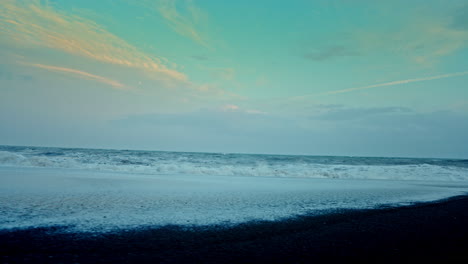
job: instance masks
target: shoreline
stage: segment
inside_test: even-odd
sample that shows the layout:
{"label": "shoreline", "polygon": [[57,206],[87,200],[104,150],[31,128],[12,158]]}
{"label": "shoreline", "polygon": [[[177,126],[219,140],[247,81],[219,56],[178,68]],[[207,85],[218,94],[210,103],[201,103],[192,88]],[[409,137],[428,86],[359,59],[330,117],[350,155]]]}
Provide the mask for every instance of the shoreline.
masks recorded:
{"label": "shoreline", "polygon": [[468,261],[468,194],[442,200],[399,207],[357,210],[343,210],[329,214],[314,216],[303,216],[277,221],[264,221],[250,222],[227,227],[221,225],[185,228],[180,226],[166,226],[158,228],[135,229],[108,233],[60,233],[60,227],[35,228],[19,230],[0,230],[0,259],[2,263],[119,263],[123,262],[148,263],[179,263],[183,262],[216,263],[282,263],[289,262],[304,263],[313,261],[326,262],[333,260],[347,260],[351,259],[369,262],[382,262],[434,260],[454,262]]}

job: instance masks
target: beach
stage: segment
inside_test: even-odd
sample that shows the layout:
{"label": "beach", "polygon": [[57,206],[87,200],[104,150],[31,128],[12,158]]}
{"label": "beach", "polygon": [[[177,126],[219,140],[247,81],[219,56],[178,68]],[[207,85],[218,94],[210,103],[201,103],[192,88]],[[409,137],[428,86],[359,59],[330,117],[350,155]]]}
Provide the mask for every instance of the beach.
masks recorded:
{"label": "beach", "polygon": [[179,226],[170,226],[155,228],[135,229],[103,234],[86,233],[60,232],[60,227],[35,228],[20,230],[5,230],[0,233],[0,251],[2,263],[205,263],[309,263],[313,261],[326,262],[334,260],[358,260],[368,262],[404,262],[415,261],[466,262],[468,258],[468,196],[459,196],[450,199],[436,202],[418,204],[404,207],[363,210],[347,210],[319,216],[305,216],[279,221],[263,221],[246,223],[230,227],[217,225],[194,228],[186,228]]}
{"label": "beach", "polygon": [[467,261],[468,249],[468,172],[466,160],[391,158],[299,156],[156,152],[79,149],[36,148],[16,148],[0,151],[0,263],[302,263],[358,260],[362,262],[386,262],[433,261],[446,262]]}

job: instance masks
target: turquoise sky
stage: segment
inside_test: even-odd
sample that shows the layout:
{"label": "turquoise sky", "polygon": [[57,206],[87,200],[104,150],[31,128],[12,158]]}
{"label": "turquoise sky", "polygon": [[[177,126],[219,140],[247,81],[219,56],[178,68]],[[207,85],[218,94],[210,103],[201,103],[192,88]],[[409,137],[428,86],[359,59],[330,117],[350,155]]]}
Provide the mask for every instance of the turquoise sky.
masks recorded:
{"label": "turquoise sky", "polygon": [[0,144],[51,146],[222,152],[381,156],[449,157],[468,158],[468,12],[468,0],[356,1],[290,1],[140,0],[75,0],[23,1],[1,0],[0,8]]}

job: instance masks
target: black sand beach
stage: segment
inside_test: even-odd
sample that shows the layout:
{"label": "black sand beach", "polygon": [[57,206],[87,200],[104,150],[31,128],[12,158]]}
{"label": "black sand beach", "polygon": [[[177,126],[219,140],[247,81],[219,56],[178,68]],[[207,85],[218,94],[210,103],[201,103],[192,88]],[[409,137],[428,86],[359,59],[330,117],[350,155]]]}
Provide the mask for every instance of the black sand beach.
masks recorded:
{"label": "black sand beach", "polygon": [[366,262],[406,262],[415,261],[419,263],[425,261],[468,263],[468,196],[459,196],[448,200],[399,208],[387,208],[372,210],[357,210],[343,211],[323,216],[307,216],[276,222],[260,222],[244,224],[229,228],[217,226],[187,230],[177,227],[166,227],[157,229],[135,230],[102,235],[86,235],[55,232],[61,228],[34,229],[10,231],[0,231],[0,253],[2,263],[302,263],[358,260]]}

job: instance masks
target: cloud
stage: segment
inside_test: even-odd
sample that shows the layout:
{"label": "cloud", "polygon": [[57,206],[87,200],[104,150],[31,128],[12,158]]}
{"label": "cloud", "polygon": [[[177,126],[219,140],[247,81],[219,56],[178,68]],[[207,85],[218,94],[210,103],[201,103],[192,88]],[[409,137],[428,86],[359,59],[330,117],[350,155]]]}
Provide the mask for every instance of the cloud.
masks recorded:
{"label": "cloud", "polygon": [[454,102],[450,105],[449,104],[448,108],[455,112],[468,113],[468,99],[461,99]]}
{"label": "cloud", "polygon": [[234,111],[239,110],[239,106],[230,104],[226,104],[228,105],[224,105],[222,108],[223,111]]}
{"label": "cloud", "polygon": [[[369,115],[363,118],[349,122],[335,122],[334,130],[338,137],[341,137],[342,144],[347,144],[353,148],[352,153],[380,153],[387,156],[406,156],[429,157],[468,157],[468,153],[465,147],[467,142],[466,135],[468,132],[468,116],[466,114],[460,114],[449,111],[427,112],[413,112],[394,113],[382,115]],[[338,135],[337,131],[345,131],[342,136]]]}
{"label": "cloud", "polygon": [[468,5],[465,5],[464,7],[457,9],[456,13],[454,14],[453,21],[451,25],[454,29],[463,30],[468,30]]}
{"label": "cloud", "polygon": [[460,76],[468,75],[468,71],[463,72],[453,73],[448,74],[433,76],[423,78],[409,79],[390,82],[372,85],[360,87],[345,89],[333,91],[325,93],[323,94],[327,95],[332,94],[337,94],[350,92],[375,88],[387,86],[392,86],[410,83],[417,82],[427,81],[446,78],[450,78]]}
{"label": "cloud", "polygon": [[154,78],[169,81],[187,81],[187,77],[178,71],[170,69],[163,64],[164,60],[147,54],[115,35],[109,32],[103,27],[91,20],[56,9],[47,2],[37,0],[27,1],[1,0],[0,5],[0,31],[5,37],[3,41],[19,47],[44,47],[83,57],[104,63],[118,65],[123,67],[139,69],[144,71]]}
{"label": "cloud", "polygon": [[118,125],[137,125],[158,126],[181,127],[189,130],[193,128],[206,130],[215,129],[227,129],[235,131],[253,131],[262,130],[274,124],[273,120],[281,120],[280,118],[267,115],[263,112],[256,110],[246,110],[236,105],[228,104],[218,108],[205,108],[189,112],[169,113],[153,113],[133,115],[111,121],[111,123]]}
{"label": "cloud", "polygon": [[345,12],[348,16],[341,21],[334,21],[333,29],[327,33],[315,34],[315,30],[311,31],[311,39],[301,45],[301,57],[314,61],[326,61],[348,56],[354,56],[358,59],[372,60],[378,65],[390,58],[394,63],[399,61],[400,65],[413,69],[417,67],[431,68],[438,64],[444,57],[453,55],[465,48],[468,42],[468,8],[465,3],[464,7],[460,8],[460,4],[453,1],[447,1],[445,7],[458,10],[453,13],[444,12],[430,5],[424,6],[410,2],[394,3],[384,3],[384,1],[366,1],[366,13],[364,17],[354,17],[358,14],[362,16],[363,14],[359,12],[351,14],[348,9],[354,4],[344,3],[336,6],[338,12]]}
{"label": "cloud", "polygon": [[206,19],[206,14],[190,0],[143,0],[141,1],[130,1],[134,4],[143,6],[148,9],[157,11],[159,15],[163,17],[167,23],[174,31],[180,35],[188,38],[202,46],[209,48],[209,46],[203,34],[198,30],[198,26]]}
{"label": "cloud", "polygon": [[222,80],[230,81],[234,80],[236,71],[232,68],[212,68],[214,77],[218,78]]}
{"label": "cloud", "polygon": [[196,111],[179,113],[157,113],[142,115],[134,115],[111,121],[109,125],[112,130],[126,131],[118,135],[114,133],[111,137],[124,135],[129,138],[123,141],[121,137],[117,141],[124,142],[131,142],[135,145],[142,146],[146,143],[146,148],[187,151],[256,153],[263,152],[277,153],[282,148],[284,139],[296,139],[294,136],[285,135],[284,130],[288,130],[288,133],[294,133],[289,122],[285,120],[271,117],[267,115],[254,115],[239,111],[222,111],[218,109],[204,109]]}
{"label": "cloud", "polygon": [[24,74],[17,74],[8,70],[1,69],[3,68],[0,64],[0,80],[5,80],[10,81],[14,80],[27,81],[31,81],[34,79],[33,76]]}
{"label": "cloud", "polygon": [[227,105],[227,108],[215,109],[201,109],[196,111],[179,113],[161,113],[134,115],[111,121],[112,124],[122,126],[151,126],[171,128],[177,127],[182,128],[186,131],[223,131],[230,134],[238,132],[251,132],[260,131],[269,127],[275,124],[268,115],[253,114],[240,109],[234,105]]}
{"label": "cloud", "polygon": [[332,47],[327,47],[319,50],[315,52],[307,53],[303,55],[304,58],[309,60],[316,61],[324,61],[336,58],[337,57],[357,56],[361,55],[357,52],[350,50],[343,46],[330,46]]}
{"label": "cloud", "polygon": [[382,107],[360,108],[353,108],[337,107],[331,108],[327,107],[323,107],[324,111],[314,115],[310,118],[317,120],[332,121],[351,121],[366,118],[372,116],[376,116],[396,114],[405,114],[414,112],[411,109],[403,107]]}
{"label": "cloud", "polygon": [[333,115],[324,116],[320,119],[307,117],[299,118],[284,117],[276,115],[253,115],[240,111],[222,111],[218,109],[206,109],[197,111],[180,113],[159,113],[129,116],[110,122],[111,128],[126,132],[118,135],[125,135],[129,138],[119,138],[117,142],[127,142],[132,139],[146,148],[150,144],[156,149],[179,149],[185,151],[214,151],[264,153],[303,153],[319,155],[403,156],[468,157],[466,146],[468,129],[468,115],[448,111],[423,113],[400,107],[387,107],[365,108],[342,106],[322,106],[328,110],[335,111]]}
{"label": "cloud", "polygon": [[[453,27],[452,17],[448,16],[435,15],[432,13],[419,12],[413,9],[410,13],[400,18],[401,23],[396,26],[382,29],[381,27],[357,28],[350,33],[352,43],[356,46],[358,51],[369,55],[385,53],[396,57],[400,57],[406,59],[415,64],[426,67],[432,67],[442,58],[453,54],[466,47],[468,40],[468,31],[462,31]],[[460,15],[455,22],[460,27],[463,23]],[[388,16],[394,17],[394,12]]]}
{"label": "cloud", "polygon": [[263,115],[268,113],[266,112],[254,109],[246,109],[242,108],[237,105],[229,104],[225,104],[227,105],[223,105],[220,109],[224,112],[235,112],[248,114],[257,115]]}
{"label": "cloud", "polygon": [[270,83],[270,80],[264,75],[262,75],[258,77],[255,81],[255,85],[258,86],[265,86]]}
{"label": "cloud", "polygon": [[205,61],[209,60],[209,57],[201,55],[194,55],[190,57],[194,59],[196,60],[203,61]]}
{"label": "cloud", "polygon": [[265,115],[269,113],[262,111],[253,109],[249,109],[244,111],[249,114],[261,115]]}
{"label": "cloud", "polygon": [[28,64],[24,63],[25,65],[39,68],[44,69],[51,71],[58,72],[67,73],[71,74],[76,77],[88,80],[91,80],[106,84],[112,86],[113,88],[120,89],[127,89],[124,85],[117,81],[111,79],[96,75],[86,72],[74,69],[55,66],[46,65],[40,64]]}

